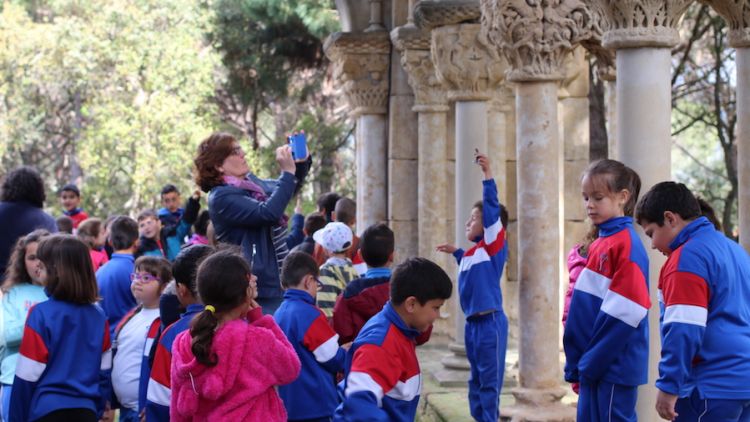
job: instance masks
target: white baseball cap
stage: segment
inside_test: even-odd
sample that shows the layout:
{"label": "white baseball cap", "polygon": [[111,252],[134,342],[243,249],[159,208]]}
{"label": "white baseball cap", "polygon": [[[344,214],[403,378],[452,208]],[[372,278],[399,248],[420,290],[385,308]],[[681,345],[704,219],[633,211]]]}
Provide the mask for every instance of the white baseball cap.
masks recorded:
{"label": "white baseball cap", "polygon": [[324,228],[317,231],[313,234],[313,240],[324,248],[332,253],[337,253],[345,251],[352,245],[353,235],[350,227],[343,223],[339,222],[332,222],[327,224]]}

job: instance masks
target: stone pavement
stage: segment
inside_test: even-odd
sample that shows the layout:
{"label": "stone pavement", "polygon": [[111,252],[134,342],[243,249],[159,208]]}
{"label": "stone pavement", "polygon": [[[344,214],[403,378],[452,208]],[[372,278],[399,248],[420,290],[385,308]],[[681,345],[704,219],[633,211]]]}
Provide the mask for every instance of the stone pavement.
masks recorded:
{"label": "stone pavement", "polygon": [[[426,345],[416,348],[423,376],[423,386],[417,418],[417,422],[469,422],[473,421],[470,415],[466,387],[443,387],[439,385],[432,374],[444,368],[440,360],[445,356],[451,354],[448,350],[449,338],[435,334]],[[510,390],[517,385],[518,367],[518,353],[516,349],[508,349],[506,357],[506,364],[505,381],[501,396],[501,408],[515,404],[515,400]],[[563,399],[564,404],[574,406],[577,401],[577,397],[571,390]],[[549,418],[540,416],[540,420],[555,420]],[[510,420],[501,417],[501,420]]]}

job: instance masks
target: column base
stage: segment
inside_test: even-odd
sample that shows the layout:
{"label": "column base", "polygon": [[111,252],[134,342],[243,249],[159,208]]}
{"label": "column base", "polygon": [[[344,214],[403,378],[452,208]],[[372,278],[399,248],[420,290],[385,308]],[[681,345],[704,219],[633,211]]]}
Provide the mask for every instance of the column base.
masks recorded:
{"label": "column base", "polygon": [[466,387],[468,381],[470,376],[470,364],[466,356],[465,345],[454,342],[449,344],[448,349],[453,353],[442,358],[441,361],[443,368],[438,370],[433,373],[435,379],[441,387]]}
{"label": "column base", "polygon": [[532,389],[519,387],[511,390],[511,392],[517,401],[514,405],[506,407],[500,409],[500,420],[512,422],[574,422],[576,418],[576,408],[562,404],[561,399],[566,394],[566,390],[562,387],[558,387],[547,389]]}

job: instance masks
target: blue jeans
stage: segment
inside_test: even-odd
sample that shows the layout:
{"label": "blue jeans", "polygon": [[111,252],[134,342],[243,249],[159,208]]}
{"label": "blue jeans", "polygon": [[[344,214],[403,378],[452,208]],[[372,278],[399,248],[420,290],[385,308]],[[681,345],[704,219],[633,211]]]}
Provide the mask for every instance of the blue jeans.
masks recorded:
{"label": "blue jeans", "polygon": [[678,422],[688,422],[692,421],[701,422],[750,422],[750,400],[700,399],[697,389],[694,389],[691,395],[688,397],[678,399],[674,410],[679,414],[675,421]]}
{"label": "blue jeans", "polygon": [[1,403],[0,414],[0,420],[5,421],[9,421],[9,412],[11,392],[12,390],[12,385],[6,384],[2,384],[0,388]]}

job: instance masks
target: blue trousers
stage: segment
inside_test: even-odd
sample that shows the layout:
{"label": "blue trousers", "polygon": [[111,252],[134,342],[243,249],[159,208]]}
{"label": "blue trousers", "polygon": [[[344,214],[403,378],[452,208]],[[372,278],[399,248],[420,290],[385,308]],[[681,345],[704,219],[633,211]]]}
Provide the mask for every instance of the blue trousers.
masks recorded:
{"label": "blue trousers", "polygon": [[589,382],[582,380],[580,384],[580,389],[577,410],[577,422],[608,422],[612,421],[629,422],[637,422],[637,418],[635,409],[637,398],[637,387],[614,384],[603,381],[595,382]]}
{"label": "blue trousers", "polygon": [[119,422],[140,422],[139,412],[136,410],[123,407],[120,410],[119,418]]}
{"label": "blue trousers", "polygon": [[2,384],[0,388],[1,403],[0,414],[0,421],[9,421],[9,417],[10,399],[12,389],[12,385],[8,384]]}
{"label": "blue trousers", "polygon": [[694,389],[691,396],[678,399],[674,410],[680,415],[676,418],[676,422],[750,422],[750,400],[700,399],[697,389]]}
{"label": "blue trousers", "polygon": [[501,310],[485,315],[468,317],[465,330],[465,344],[467,356],[471,366],[471,373],[468,385],[468,395],[471,415],[477,422],[497,422],[499,415],[499,397],[504,378],[505,360],[508,331],[508,323],[507,318]]}

